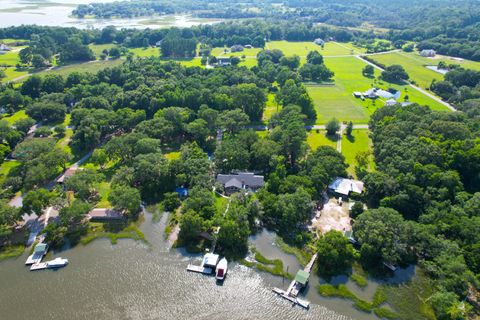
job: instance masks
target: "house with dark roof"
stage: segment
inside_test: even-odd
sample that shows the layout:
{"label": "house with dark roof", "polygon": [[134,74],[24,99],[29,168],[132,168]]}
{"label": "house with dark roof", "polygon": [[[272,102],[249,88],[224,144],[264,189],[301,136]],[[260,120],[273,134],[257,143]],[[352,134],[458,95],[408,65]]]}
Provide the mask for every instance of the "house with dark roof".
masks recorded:
{"label": "house with dark roof", "polygon": [[117,220],[121,220],[125,219],[125,217],[123,213],[119,211],[113,209],[107,208],[94,208],[88,213],[86,217],[90,220],[93,221],[104,221]]}
{"label": "house with dark roof", "polygon": [[254,174],[249,172],[243,172],[236,174],[231,174],[227,175],[223,174],[217,174],[217,181],[223,185],[226,194],[232,194],[241,190],[245,190],[254,192],[258,189],[264,186],[264,176]]}
{"label": "house with dark roof", "polygon": [[230,49],[230,50],[232,53],[235,52],[240,52],[244,50],[244,47],[241,45],[233,45]]}

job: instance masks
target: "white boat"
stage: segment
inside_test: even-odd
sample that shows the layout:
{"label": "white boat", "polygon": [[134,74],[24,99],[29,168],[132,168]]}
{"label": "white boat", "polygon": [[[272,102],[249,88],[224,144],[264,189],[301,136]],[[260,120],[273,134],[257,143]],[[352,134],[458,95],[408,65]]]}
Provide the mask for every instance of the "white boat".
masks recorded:
{"label": "white boat", "polygon": [[216,268],[216,279],[221,281],[224,280],[227,273],[228,266],[228,262],[226,258],[222,258],[219,262]]}
{"label": "white boat", "polygon": [[68,259],[60,258],[60,257],[53,260],[46,262],[47,269],[48,268],[58,268],[66,266],[69,262]]}

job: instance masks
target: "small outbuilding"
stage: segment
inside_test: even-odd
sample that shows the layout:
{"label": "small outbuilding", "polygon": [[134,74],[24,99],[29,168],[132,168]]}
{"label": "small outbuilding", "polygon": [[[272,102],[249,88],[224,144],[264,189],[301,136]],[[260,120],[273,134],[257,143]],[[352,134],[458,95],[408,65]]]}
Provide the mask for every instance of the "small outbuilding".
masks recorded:
{"label": "small outbuilding", "polygon": [[0,52],[4,52],[11,51],[12,49],[6,45],[2,43],[0,43]]}
{"label": "small outbuilding", "polygon": [[301,269],[297,272],[297,273],[295,277],[295,281],[303,287],[304,287],[307,285],[309,278],[310,274],[307,272]]}

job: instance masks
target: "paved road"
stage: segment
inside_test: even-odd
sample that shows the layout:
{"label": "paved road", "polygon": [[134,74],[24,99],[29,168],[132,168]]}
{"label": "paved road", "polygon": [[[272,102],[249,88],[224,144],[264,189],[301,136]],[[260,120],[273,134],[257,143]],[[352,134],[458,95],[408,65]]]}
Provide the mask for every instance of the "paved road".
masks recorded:
{"label": "paved road", "polygon": [[[438,102],[450,109],[452,111],[457,111],[457,109],[453,106],[427,91],[407,81],[405,81],[409,86],[425,95]],[[356,57],[366,63],[381,71],[384,71],[384,69],[358,55]]]}

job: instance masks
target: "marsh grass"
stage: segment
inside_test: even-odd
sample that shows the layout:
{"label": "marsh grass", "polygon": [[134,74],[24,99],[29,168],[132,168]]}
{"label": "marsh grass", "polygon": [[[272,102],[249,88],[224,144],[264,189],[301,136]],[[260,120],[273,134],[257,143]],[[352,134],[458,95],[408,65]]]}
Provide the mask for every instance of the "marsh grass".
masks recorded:
{"label": "marsh grass", "polygon": [[10,246],[7,246],[0,248],[0,261],[1,261],[12,258],[18,257],[24,253],[25,247],[24,245],[14,245]]}

